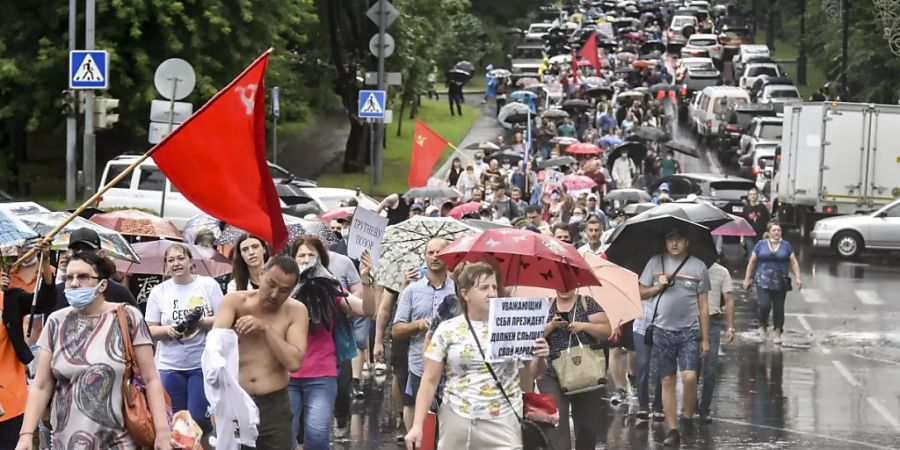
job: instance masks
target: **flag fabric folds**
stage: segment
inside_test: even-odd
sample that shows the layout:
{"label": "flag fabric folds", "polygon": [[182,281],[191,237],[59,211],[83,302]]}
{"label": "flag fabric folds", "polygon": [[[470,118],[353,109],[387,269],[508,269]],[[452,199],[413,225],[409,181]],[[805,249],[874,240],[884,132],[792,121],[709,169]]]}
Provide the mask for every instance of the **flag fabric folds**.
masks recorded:
{"label": "flag fabric folds", "polygon": [[414,133],[411,160],[408,178],[408,184],[410,188],[426,186],[435,164],[440,158],[444,150],[448,144],[446,140],[421,121],[417,119]]}
{"label": "flag fabric folds", "polygon": [[288,235],[280,204],[266,159],[266,135],[264,79],[270,50],[257,59],[226,87],[220,91],[184,123],[167,136],[150,151],[155,162],[173,184],[189,201],[208,214],[229,224],[262,238],[279,251],[287,242]]}
{"label": "flag fabric folds", "polygon": [[600,64],[598,54],[598,44],[596,32],[592,32],[582,47],[578,54],[583,59],[587,60],[593,66],[596,73],[600,73]]}

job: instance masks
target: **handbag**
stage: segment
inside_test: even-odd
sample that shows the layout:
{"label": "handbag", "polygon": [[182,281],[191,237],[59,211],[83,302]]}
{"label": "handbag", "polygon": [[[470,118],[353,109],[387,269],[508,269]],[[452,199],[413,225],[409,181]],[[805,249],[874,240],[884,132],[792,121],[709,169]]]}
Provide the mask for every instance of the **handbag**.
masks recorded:
{"label": "handbag", "polygon": [[[122,387],[123,409],[123,417],[126,430],[138,448],[153,447],[156,435],[153,418],[146,397],[146,388],[140,373],[140,369],[135,360],[130,331],[125,314],[125,304],[119,304],[116,313],[120,330],[122,336],[125,360],[124,378]],[[164,390],[164,397],[171,427],[172,411],[171,400],[168,394]]]}
{"label": "handbag", "polygon": [[793,289],[792,284],[792,280],[790,276],[788,275],[782,275],[783,290],[786,291],[790,291]]}
{"label": "handbag", "polygon": [[[606,360],[602,351],[583,344],[576,333],[570,333],[569,347],[561,352],[552,362],[553,367],[556,372],[560,386],[564,394],[569,395],[586,392],[600,388],[606,377]],[[573,318],[579,302],[576,301],[572,313]],[[578,345],[573,347],[573,338]]]}
{"label": "handbag", "polygon": [[[653,346],[653,331],[655,318],[657,314],[659,304],[662,296],[668,288],[670,286],[674,283],[675,278],[688,259],[691,257],[688,254],[675,270],[667,283],[658,294],[652,317],[650,322],[645,329],[644,342],[646,346]],[[664,263],[664,255],[660,255],[660,263],[664,272],[665,272]]]}
{"label": "handbag", "polygon": [[488,362],[476,333],[467,315],[465,315],[469,330],[483,359],[483,362],[487,368],[489,373],[494,380],[496,385],[509,405],[521,427],[523,447],[524,450],[552,450],[553,447],[548,436],[544,430],[542,425],[526,417],[522,417],[516,410],[499,379],[491,366]]}

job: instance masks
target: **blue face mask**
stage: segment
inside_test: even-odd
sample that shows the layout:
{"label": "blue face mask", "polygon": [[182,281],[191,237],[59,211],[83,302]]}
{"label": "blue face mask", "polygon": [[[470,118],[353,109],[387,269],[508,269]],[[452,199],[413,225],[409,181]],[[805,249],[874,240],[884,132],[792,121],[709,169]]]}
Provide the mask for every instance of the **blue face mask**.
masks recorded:
{"label": "blue face mask", "polygon": [[98,291],[103,282],[94,287],[76,288],[66,288],[64,292],[68,303],[75,309],[80,311],[87,307],[98,295]]}

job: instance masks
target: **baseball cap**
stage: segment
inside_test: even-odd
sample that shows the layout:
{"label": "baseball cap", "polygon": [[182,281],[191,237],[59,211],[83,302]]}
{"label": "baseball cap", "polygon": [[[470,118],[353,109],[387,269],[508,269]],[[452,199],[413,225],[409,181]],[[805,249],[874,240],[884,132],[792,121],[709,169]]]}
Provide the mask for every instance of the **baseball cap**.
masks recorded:
{"label": "baseball cap", "polygon": [[595,202],[598,198],[596,194],[590,193],[592,194],[588,194],[587,197],[588,200],[595,200]]}
{"label": "baseball cap", "polygon": [[672,237],[681,238],[687,238],[687,236],[686,231],[682,228],[677,226],[672,228],[666,233],[665,238],[668,239]]}
{"label": "baseball cap", "polygon": [[664,191],[668,192],[670,189],[669,183],[662,183],[659,188],[660,191]]}
{"label": "baseball cap", "polygon": [[99,249],[101,246],[101,241],[99,235],[95,230],[88,228],[79,228],[72,232],[69,237],[69,245],[70,249],[74,245],[80,243],[86,244],[95,249]]}
{"label": "baseball cap", "polygon": [[436,214],[440,212],[440,209],[435,205],[430,205],[425,211],[427,215],[429,215]]}
{"label": "baseball cap", "polygon": [[626,215],[624,210],[619,208],[617,208],[612,211],[609,216],[611,218],[616,218],[621,217]]}
{"label": "baseball cap", "polygon": [[410,210],[417,210],[424,211],[424,207],[422,204],[418,203],[415,203],[411,205]]}

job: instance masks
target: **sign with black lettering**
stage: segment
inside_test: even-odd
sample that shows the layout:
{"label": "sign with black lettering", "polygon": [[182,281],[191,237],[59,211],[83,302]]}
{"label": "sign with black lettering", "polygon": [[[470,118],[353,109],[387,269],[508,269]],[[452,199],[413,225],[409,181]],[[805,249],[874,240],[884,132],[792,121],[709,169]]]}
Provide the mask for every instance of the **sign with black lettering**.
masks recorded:
{"label": "sign with black lettering", "polygon": [[351,258],[359,259],[364,250],[368,250],[373,263],[377,262],[380,255],[382,237],[389,220],[372,211],[360,207],[356,207],[351,224],[348,242],[348,256]]}
{"label": "sign with black lettering", "polygon": [[489,351],[489,358],[492,362],[508,359],[531,360],[535,341],[543,335],[544,329],[549,311],[549,301],[545,298],[497,298],[490,301],[488,331],[490,336]]}

